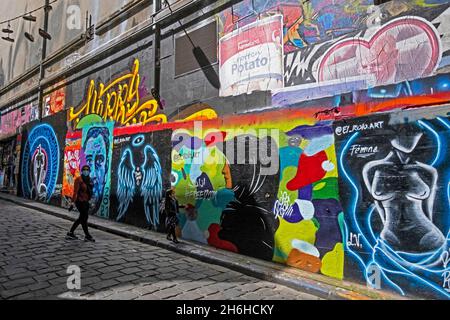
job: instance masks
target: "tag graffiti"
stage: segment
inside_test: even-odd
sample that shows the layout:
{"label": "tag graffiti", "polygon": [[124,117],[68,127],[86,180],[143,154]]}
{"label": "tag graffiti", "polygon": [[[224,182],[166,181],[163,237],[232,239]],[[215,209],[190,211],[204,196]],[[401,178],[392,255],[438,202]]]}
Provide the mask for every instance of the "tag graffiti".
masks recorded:
{"label": "tag graffiti", "polygon": [[157,114],[158,108],[158,104],[154,99],[141,103],[141,99],[139,91],[140,80],[139,69],[139,60],[135,59],[132,72],[118,78],[107,85],[99,83],[97,87],[95,80],[91,80],[86,96],[85,103],[78,108],[70,107],[69,121],[78,123],[83,117],[92,114],[96,114],[102,117],[106,121],[114,121],[119,125],[123,126],[127,125],[140,124],[144,125],[152,123],[156,124],[168,122],[165,114]]}

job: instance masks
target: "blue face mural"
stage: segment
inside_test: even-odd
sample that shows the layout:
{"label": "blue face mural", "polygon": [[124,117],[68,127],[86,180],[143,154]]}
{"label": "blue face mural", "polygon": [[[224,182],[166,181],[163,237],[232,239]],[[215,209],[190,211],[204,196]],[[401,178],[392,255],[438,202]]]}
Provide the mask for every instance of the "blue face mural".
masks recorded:
{"label": "blue face mural", "polygon": [[153,147],[146,143],[144,134],[131,137],[131,144],[122,153],[118,169],[118,181],[116,193],[119,203],[117,221],[124,219],[128,211],[130,204],[134,201],[140,201],[136,197],[142,197],[145,215],[148,225],[152,225],[156,228],[159,223],[159,207],[163,189],[162,180],[162,171],[160,161],[157,153]]}
{"label": "blue face mural", "polygon": [[447,144],[450,137],[450,123],[448,119],[440,117],[432,120],[421,120],[399,124],[389,124],[390,118],[386,116],[378,118],[373,117],[335,124],[335,134],[340,143],[339,160],[341,200],[346,210],[345,222],[346,250],[352,265],[345,269],[351,271],[355,264],[359,266],[364,279],[370,286],[380,289],[391,289],[402,295],[424,295],[436,298],[450,298],[450,273],[449,256],[450,234],[449,229],[450,179],[450,170],[444,160],[447,156]]}
{"label": "blue face mural", "polygon": [[103,217],[108,217],[109,213],[109,181],[110,174],[109,169],[110,167],[112,143],[112,128],[111,124],[108,125],[94,124],[92,126],[84,129],[83,134],[82,148],[84,161],[82,165],[87,164],[91,169],[90,178],[92,179],[93,185],[93,190],[92,211]]}
{"label": "blue face mural", "polygon": [[59,163],[60,159],[59,144],[53,128],[47,124],[42,124],[33,128],[28,136],[23,153],[22,166],[22,174],[21,178],[23,195],[27,198],[45,202],[49,202],[54,193],[59,171]]}

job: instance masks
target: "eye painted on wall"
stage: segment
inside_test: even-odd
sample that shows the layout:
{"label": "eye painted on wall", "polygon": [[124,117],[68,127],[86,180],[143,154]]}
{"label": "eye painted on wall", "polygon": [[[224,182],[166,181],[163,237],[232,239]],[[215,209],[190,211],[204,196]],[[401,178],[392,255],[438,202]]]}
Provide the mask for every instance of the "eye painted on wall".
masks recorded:
{"label": "eye painted on wall", "polygon": [[144,135],[140,135],[138,136],[134,139],[132,143],[134,147],[139,147],[143,145],[145,141]]}
{"label": "eye painted on wall", "polygon": [[172,186],[176,186],[178,184],[179,180],[179,174],[177,172],[173,171],[171,173],[171,184]]}

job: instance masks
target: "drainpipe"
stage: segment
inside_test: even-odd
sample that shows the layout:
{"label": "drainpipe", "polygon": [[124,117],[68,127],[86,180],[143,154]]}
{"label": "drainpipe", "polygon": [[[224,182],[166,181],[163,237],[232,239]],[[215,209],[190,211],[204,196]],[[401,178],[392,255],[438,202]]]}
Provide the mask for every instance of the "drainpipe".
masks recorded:
{"label": "drainpipe", "polygon": [[[47,44],[47,39],[43,37],[42,38],[43,43],[42,46],[42,54],[40,64],[39,82],[38,91],[38,105],[39,115],[38,117],[40,122],[42,120],[43,110],[43,89],[41,85],[41,81],[44,79],[45,75],[45,69],[43,65],[43,61],[44,62],[46,58]],[[50,0],[45,0],[44,19],[44,31],[48,33],[49,12]]]}
{"label": "drainpipe", "polygon": [[[154,67],[154,86],[155,92],[159,94],[160,90],[160,82],[161,68],[160,59],[161,51],[160,53],[161,45],[161,31],[159,23],[156,23],[153,28],[154,28],[154,40],[153,45]],[[161,0],[153,0],[153,17],[155,17],[157,13],[161,10]]]}

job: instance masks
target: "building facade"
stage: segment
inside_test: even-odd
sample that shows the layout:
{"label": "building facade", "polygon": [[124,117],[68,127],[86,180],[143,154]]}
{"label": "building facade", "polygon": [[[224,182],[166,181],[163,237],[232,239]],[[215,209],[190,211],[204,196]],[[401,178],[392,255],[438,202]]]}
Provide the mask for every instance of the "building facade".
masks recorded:
{"label": "building facade", "polygon": [[[0,81],[1,134],[0,153],[0,185],[18,195],[66,208],[82,164],[91,166],[94,183],[93,215],[163,232],[165,216],[159,210],[164,191],[173,187],[182,205],[178,233],[182,238],[339,279],[357,282],[404,295],[443,299],[450,298],[450,210],[450,169],[447,165],[450,137],[450,1],[439,0],[345,1],[274,1],[115,1],[107,6],[99,2],[67,0],[51,4],[49,32],[53,36],[43,63],[44,74],[40,78],[38,53],[41,39],[31,44],[18,33],[14,43],[1,47]],[[68,27],[77,10],[93,15],[91,33]],[[40,1],[18,1],[18,14],[38,6]],[[17,30],[39,27],[23,20]],[[60,16],[68,17],[67,24],[56,22]]]}

